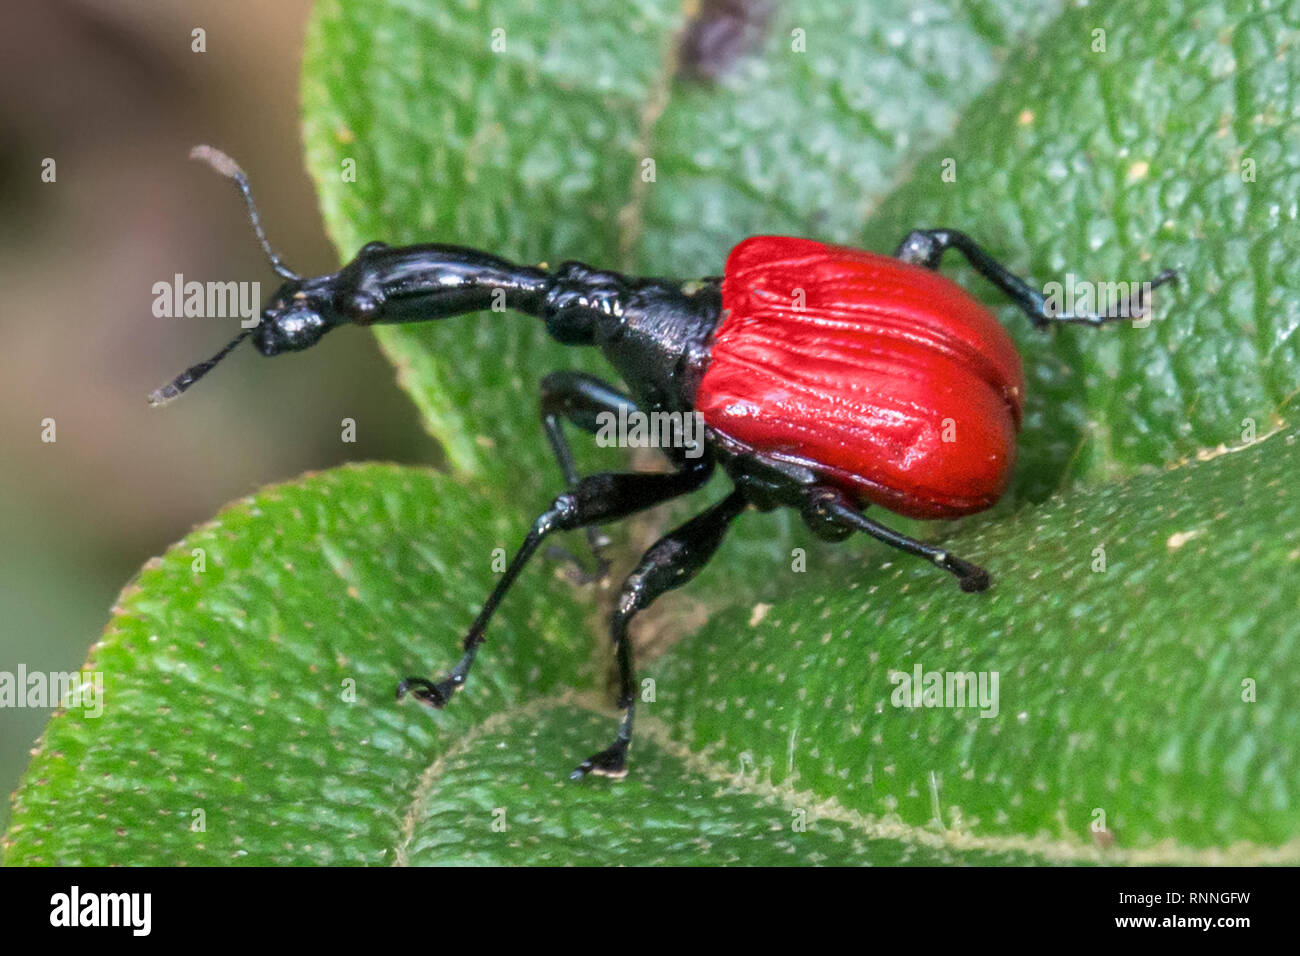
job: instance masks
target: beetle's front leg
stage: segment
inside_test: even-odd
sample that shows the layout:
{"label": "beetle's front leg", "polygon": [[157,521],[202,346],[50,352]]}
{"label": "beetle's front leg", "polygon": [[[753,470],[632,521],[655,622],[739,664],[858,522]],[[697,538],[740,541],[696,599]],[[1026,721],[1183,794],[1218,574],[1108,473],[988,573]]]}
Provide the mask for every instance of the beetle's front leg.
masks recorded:
{"label": "beetle's front leg", "polygon": [[580,779],[589,774],[620,778],[626,775],[626,755],[631,739],[635,706],[635,691],[631,644],[628,629],[632,618],[662,594],[687,583],[706,565],[719,546],[731,521],[745,509],[748,501],[737,488],[726,498],[668,534],[648,550],[637,567],[627,578],[611,616],[610,633],[615,646],[620,676],[619,706],[624,712],[613,744],[582,762],[570,775],[571,779]]}
{"label": "beetle's front leg", "polygon": [[399,684],[396,695],[399,701],[409,692],[422,703],[441,709],[465,682],[493,613],[528,561],[547,536],[556,531],[573,530],[597,523],[618,520],[699,488],[707,481],[714,467],[712,458],[701,458],[687,469],[671,473],[603,473],[581,479],[573,490],[562,493],[536,520],[464,639],[464,655],[447,677],[436,683],[421,677],[408,677]]}
{"label": "beetle's front leg", "polygon": [[1109,321],[1144,316],[1149,309],[1146,292],[1177,279],[1176,270],[1166,269],[1147,283],[1140,284],[1137,298],[1129,300],[1117,315],[1099,315],[1095,313],[1059,313],[1044,295],[996,259],[965,233],[948,229],[914,230],[905,237],[894,256],[905,262],[938,269],[943,253],[952,248],[964,256],[975,270],[995,284],[1015,302],[1037,328],[1046,328],[1054,323],[1081,324],[1099,326]]}
{"label": "beetle's front leg", "polygon": [[829,524],[863,532],[893,547],[928,561],[937,567],[956,576],[963,591],[970,592],[984,591],[990,586],[991,577],[985,569],[956,556],[941,548],[921,542],[893,530],[863,515],[844,493],[829,487],[814,487],[808,494],[804,508],[806,520],[815,527],[821,524]]}
{"label": "beetle's front leg", "polygon": [[[541,382],[541,413],[544,430],[569,489],[577,488],[580,478],[572,452],[563,430],[562,421],[566,420],[587,432],[597,433],[601,425],[600,416],[607,413],[617,416],[621,407],[626,407],[629,413],[638,410],[633,398],[597,377],[583,373],[565,370],[548,374]],[[589,545],[596,562],[595,570],[588,573],[571,553],[558,548],[550,549],[571,560],[576,568],[574,579],[579,583],[590,583],[601,580],[608,574],[609,563],[602,553],[610,540],[597,525],[589,525],[586,530]]]}

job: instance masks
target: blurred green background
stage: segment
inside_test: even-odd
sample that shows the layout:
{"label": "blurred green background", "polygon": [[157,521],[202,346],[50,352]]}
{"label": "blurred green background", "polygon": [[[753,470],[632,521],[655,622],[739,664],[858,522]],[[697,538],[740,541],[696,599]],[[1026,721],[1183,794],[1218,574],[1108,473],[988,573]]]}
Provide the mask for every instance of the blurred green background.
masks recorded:
{"label": "blurred green background", "polygon": [[[368,332],[352,331],[329,337],[308,355],[267,360],[245,347],[177,404],[154,410],[144,402],[148,391],[216,350],[237,332],[237,319],[154,318],[152,286],[179,273],[198,281],[261,281],[264,294],[275,287],[233,188],[187,156],[193,143],[213,143],[236,157],[249,173],[272,242],[293,269],[309,274],[332,270],[338,261],[321,227],[314,194],[302,165],[297,82],[308,0],[211,0],[166,5],[134,0],[50,0],[7,7],[0,37],[0,296],[3,468],[0,472],[0,671],[64,671],[78,668],[108,618],[110,605],[138,567],[225,504],[261,485],[348,460],[438,461],[439,456]],[[8,799],[49,711],[0,708],[0,828],[9,814]],[[356,419],[356,443],[342,442],[340,421]],[[57,182],[40,181],[45,157],[57,162]],[[40,440],[45,417],[56,420],[56,442]],[[193,29],[206,30],[206,52],[191,51]]]}

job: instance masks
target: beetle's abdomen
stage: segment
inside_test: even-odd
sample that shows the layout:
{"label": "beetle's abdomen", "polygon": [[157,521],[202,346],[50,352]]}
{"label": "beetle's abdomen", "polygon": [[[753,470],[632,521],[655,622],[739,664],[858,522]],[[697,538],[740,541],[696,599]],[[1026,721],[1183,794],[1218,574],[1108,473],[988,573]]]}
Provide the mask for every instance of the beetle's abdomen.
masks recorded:
{"label": "beetle's abdomen", "polygon": [[708,365],[694,402],[709,427],[768,456],[802,462],[864,504],[870,502],[910,517],[951,518],[985,509],[999,499],[1009,480],[1021,418],[1024,386],[1019,354],[998,320],[957,285],[930,270],[877,254],[800,239],[764,236],[746,239],[728,257],[722,288],[723,319],[716,332]]}

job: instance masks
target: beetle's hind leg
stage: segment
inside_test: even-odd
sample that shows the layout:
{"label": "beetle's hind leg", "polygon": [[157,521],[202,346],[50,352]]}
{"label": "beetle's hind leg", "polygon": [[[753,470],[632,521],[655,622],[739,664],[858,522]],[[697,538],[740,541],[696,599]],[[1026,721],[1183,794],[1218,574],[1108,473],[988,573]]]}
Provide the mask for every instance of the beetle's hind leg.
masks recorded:
{"label": "beetle's hind leg", "polygon": [[893,530],[867,517],[840,491],[827,487],[816,487],[809,492],[804,509],[805,520],[812,526],[828,523],[843,528],[861,531],[893,547],[928,561],[937,567],[956,576],[963,591],[976,592],[987,590],[991,582],[990,574],[981,567],[956,556],[941,548],[921,542]]}
{"label": "beetle's hind leg", "polygon": [[914,230],[905,237],[895,253],[895,257],[906,262],[937,270],[943,254],[951,248],[965,257],[974,269],[1007,294],[1038,328],[1045,328],[1055,323],[1070,323],[1096,326],[1119,319],[1141,317],[1148,314],[1150,305],[1146,300],[1146,292],[1177,279],[1176,270],[1167,269],[1139,287],[1138,295],[1130,298],[1115,315],[1100,315],[1093,313],[1059,313],[1044,295],[996,259],[967,234],[951,229]]}
{"label": "beetle's hind leg", "polygon": [[635,707],[635,693],[632,651],[628,630],[631,619],[663,593],[686,584],[707,564],[721,543],[730,524],[748,505],[743,493],[737,489],[724,499],[668,534],[651,547],[625,581],[611,616],[610,633],[615,646],[620,676],[619,707],[624,710],[615,741],[607,748],[583,761],[570,775],[571,779],[580,779],[589,774],[618,778],[626,775],[626,755],[631,739]]}
{"label": "beetle's hind leg", "polygon": [[463,658],[443,680],[434,682],[421,677],[408,677],[399,684],[396,694],[399,700],[409,693],[426,705],[442,708],[465,682],[492,615],[528,561],[545,539],[554,532],[584,528],[597,523],[616,521],[697,489],[708,480],[715,466],[712,457],[705,456],[689,462],[682,470],[670,473],[602,473],[580,479],[572,490],[563,493],[538,517],[473,623],[465,639]]}

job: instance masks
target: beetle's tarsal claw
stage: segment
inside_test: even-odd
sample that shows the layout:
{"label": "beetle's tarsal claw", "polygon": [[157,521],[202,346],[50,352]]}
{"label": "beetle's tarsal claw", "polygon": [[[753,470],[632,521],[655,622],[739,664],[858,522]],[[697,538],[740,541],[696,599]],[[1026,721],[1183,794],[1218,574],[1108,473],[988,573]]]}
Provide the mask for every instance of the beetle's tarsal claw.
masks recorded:
{"label": "beetle's tarsal claw", "polygon": [[954,558],[955,566],[952,571],[959,576],[959,585],[962,591],[968,593],[975,593],[982,592],[988,589],[991,583],[991,577],[988,571],[978,566]]}
{"label": "beetle's tarsal claw", "polygon": [[945,555],[938,565],[958,577],[960,587],[963,592],[970,593],[982,592],[988,589],[991,583],[991,577],[988,571],[981,567],[951,555]]}
{"label": "beetle's tarsal claw", "polygon": [[614,745],[588,758],[570,773],[570,780],[580,780],[589,775],[602,776],[614,779],[621,779],[627,776],[626,756],[627,740],[619,740]]}
{"label": "beetle's tarsal claw", "polygon": [[[1150,317],[1153,305],[1152,296],[1147,294],[1162,286],[1170,283],[1177,284],[1179,276],[1176,270],[1166,269],[1147,282],[1142,284],[1126,304],[1119,318],[1125,318],[1146,319]],[[1108,320],[1112,317],[1106,317],[1103,321]]]}
{"label": "beetle's tarsal claw", "polygon": [[400,701],[409,693],[413,697],[424,705],[440,709],[446,706],[455,690],[454,685],[449,679],[437,684],[426,679],[412,676],[406,678],[399,683],[396,692],[396,699]]}

